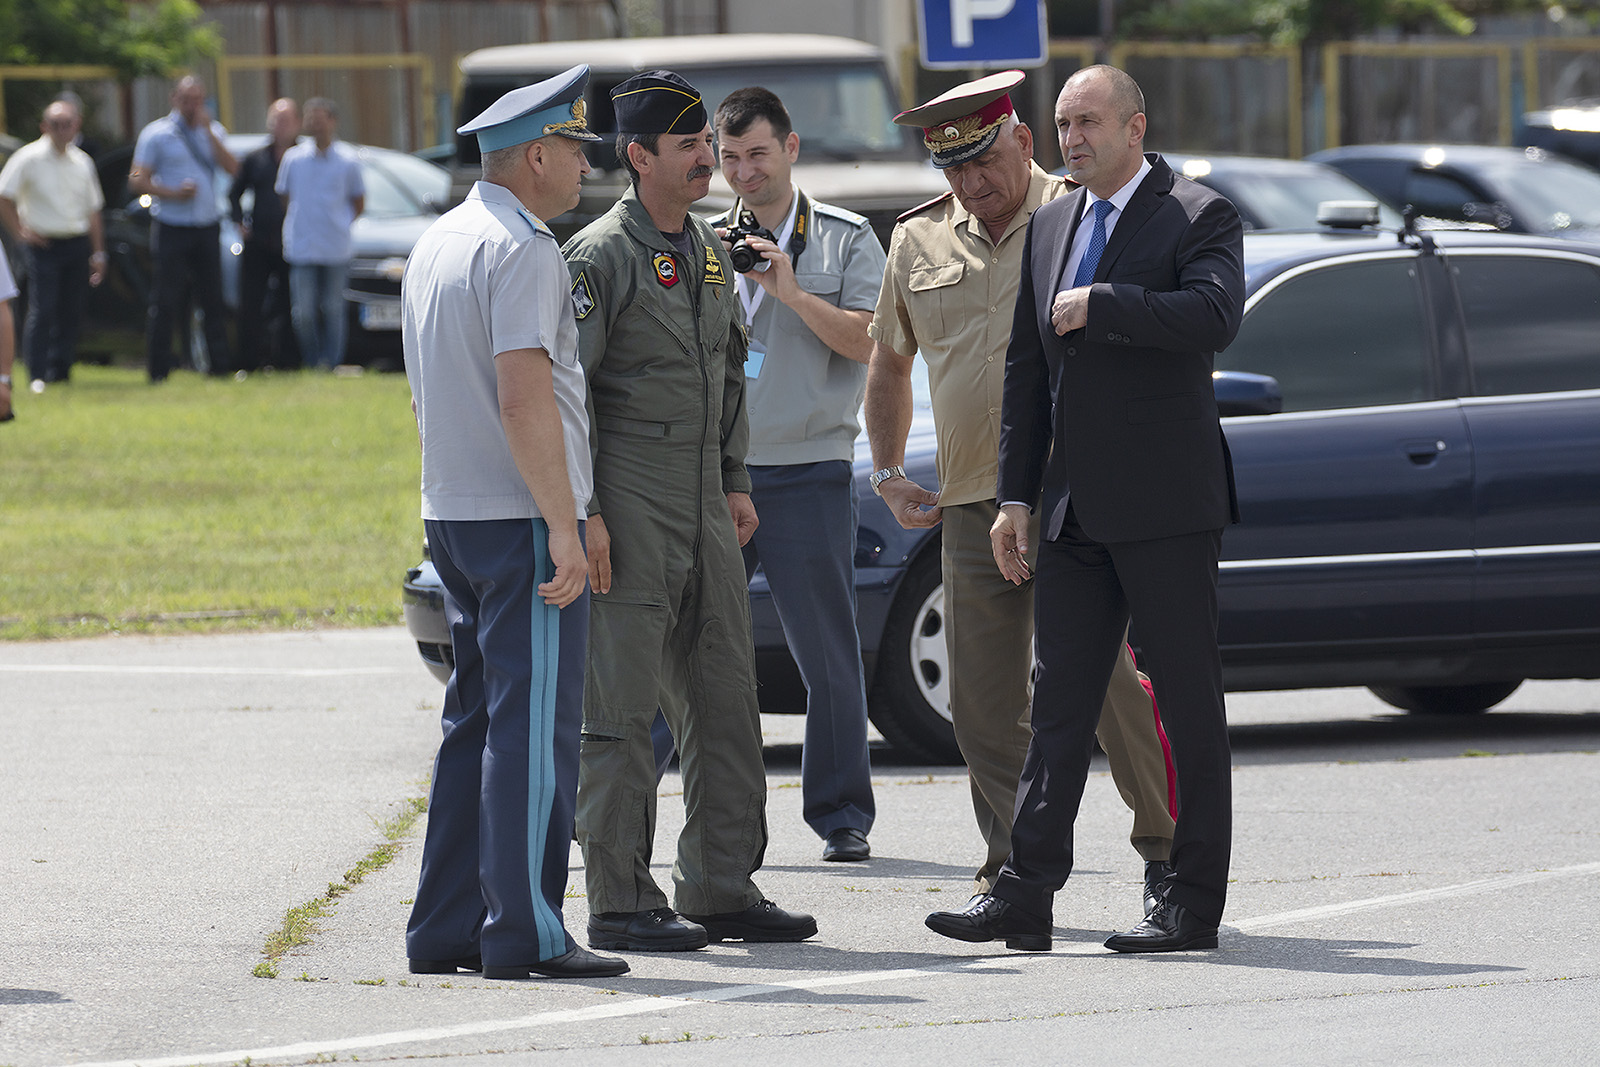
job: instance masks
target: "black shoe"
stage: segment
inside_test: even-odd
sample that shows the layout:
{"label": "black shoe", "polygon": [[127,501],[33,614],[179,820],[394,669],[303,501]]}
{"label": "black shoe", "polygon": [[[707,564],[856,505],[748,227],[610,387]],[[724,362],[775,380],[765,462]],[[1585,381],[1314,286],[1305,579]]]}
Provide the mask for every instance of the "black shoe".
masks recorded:
{"label": "black shoe", "polygon": [[487,966],[483,968],[484,979],[520,979],[535,976],[554,978],[590,978],[613,977],[627,973],[630,969],[628,964],[620,959],[596,955],[580,947],[575,947],[564,955],[548,960],[523,965],[503,966]]}
{"label": "black shoe", "polygon": [[1029,951],[1049,951],[1052,946],[1052,926],[1048,918],[1025,913],[1010,903],[992,895],[981,895],[962,912],[933,912],[924,920],[928,928],[946,937],[971,942],[985,942],[1004,939],[1008,948]]}
{"label": "black shoe", "polygon": [[1119,952],[1130,953],[1161,952],[1216,948],[1218,944],[1218,926],[1202,922],[1184,907],[1163,897],[1149,916],[1127,932],[1113,935],[1105,941],[1105,947]]}
{"label": "black shoe", "polygon": [[1168,861],[1157,860],[1145,862],[1143,900],[1143,915],[1149,917],[1164,894],[1163,882],[1176,871]]}
{"label": "black shoe", "polygon": [[437,960],[409,959],[409,972],[415,974],[454,974],[460,971],[476,972],[482,970],[481,958],[477,953],[467,956],[451,959]]}
{"label": "black shoe", "polygon": [[685,917],[703,926],[712,941],[739,940],[750,942],[798,942],[815,935],[817,931],[816,921],[810,914],[789,912],[768,900],[763,900],[742,911],[712,915]]}
{"label": "black shoe", "polygon": [[859,862],[870,858],[871,851],[866,834],[862,831],[851,827],[846,827],[832,831],[827,835],[822,855],[823,861],[846,862]]}
{"label": "black shoe", "polygon": [[589,947],[594,948],[641,951],[688,951],[705,947],[709,940],[707,932],[703,927],[687,920],[667,906],[651,910],[633,913],[621,912],[603,913],[589,917],[587,928]]}

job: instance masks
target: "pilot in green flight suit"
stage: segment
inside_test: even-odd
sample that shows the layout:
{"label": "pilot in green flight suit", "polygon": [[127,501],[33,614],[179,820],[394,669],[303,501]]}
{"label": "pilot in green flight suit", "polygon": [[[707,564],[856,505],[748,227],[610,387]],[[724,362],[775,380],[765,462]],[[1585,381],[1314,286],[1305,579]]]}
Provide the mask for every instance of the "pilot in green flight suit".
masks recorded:
{"label": "pilot in green flight suit", "polygon": [[[613,90],[619,143],[634,183],[611,210],[572,238],[563,250],[571,271],[581,359],[589,382],[595,487],[587,524],[593,594],[577,818],[587,877],[590,946],[642,950],[689,950],[713,940],[799,941],[816,933],[815,920],[765,901],[750,877],[761,864],[767,839],[766,794],[746,585],[740,547],[757,524],[744,463],[748,433],[744,407],[745,342],[729,259],[717,234],[688,208],[708,192],[714,158],[706,112],[694,88],[672,73],[652,70]],[[659,705],[665,713],[680,754],[687,817],[673,870],[675,913],[649,872],[656,811],[656,772],[649,730]]]}

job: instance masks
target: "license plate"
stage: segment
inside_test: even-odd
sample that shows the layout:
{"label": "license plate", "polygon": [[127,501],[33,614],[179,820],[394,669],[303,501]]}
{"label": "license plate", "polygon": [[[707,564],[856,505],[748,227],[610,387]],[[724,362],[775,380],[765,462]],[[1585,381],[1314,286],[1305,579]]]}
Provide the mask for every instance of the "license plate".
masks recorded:
{"label": "license plate", "polygon": [[401,307],[398,301],[379,303],[364,303],[360,305],[360,323],[365,330],[374,331],[397,330],[401,329]]}

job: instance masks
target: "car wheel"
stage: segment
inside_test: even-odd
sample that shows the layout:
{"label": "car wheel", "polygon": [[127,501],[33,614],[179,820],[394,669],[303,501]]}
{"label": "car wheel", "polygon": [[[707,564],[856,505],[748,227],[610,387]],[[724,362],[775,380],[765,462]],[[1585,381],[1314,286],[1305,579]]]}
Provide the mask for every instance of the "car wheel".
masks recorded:
{"label": "car wheel", "polygon": [[898,592],[885,626],[878,651],[869,708],[871,721],[895,749],[905,755],[928,762],[957,764],[962,762],[951,721],[943,591],[938,552],[926,552],[913,563]]}
{"label": "car wheel", "polygon": [[1522,680],[1451,686],[1369,686],[1370,691],[1381,700],[1402,710],[1425,714],[1473,714],[1483,712],[1507,698],[1522,684]]}

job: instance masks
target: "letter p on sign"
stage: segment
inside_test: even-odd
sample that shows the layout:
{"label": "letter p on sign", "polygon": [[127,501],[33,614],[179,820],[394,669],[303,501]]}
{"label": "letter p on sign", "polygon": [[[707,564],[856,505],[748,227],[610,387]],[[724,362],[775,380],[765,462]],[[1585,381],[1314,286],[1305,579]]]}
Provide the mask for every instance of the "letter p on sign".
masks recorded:
{"label": "letter p on sign", "polygon": [[1002,18],[1011,12],[1017,0],[950,0],[951,28],[952,44],[959,48],[971,47],[974,42],[973,25],[976,20],[990,20]]}

